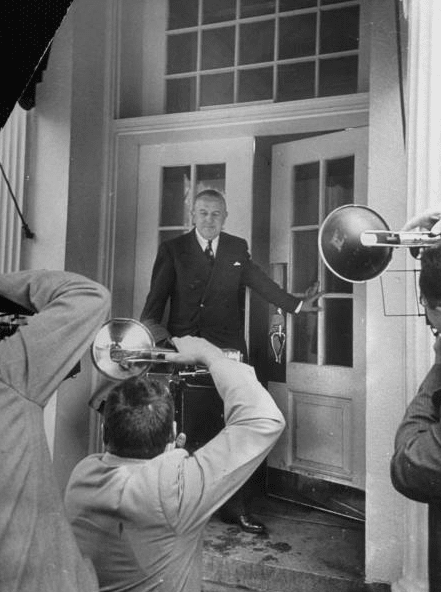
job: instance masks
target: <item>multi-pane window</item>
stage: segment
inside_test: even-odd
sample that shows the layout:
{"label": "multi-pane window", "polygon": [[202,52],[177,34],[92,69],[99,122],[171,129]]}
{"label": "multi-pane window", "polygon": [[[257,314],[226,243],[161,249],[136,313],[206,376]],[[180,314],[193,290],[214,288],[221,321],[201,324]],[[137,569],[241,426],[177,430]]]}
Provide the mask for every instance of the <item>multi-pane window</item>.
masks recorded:
{"label": "multi-pane window", "polygon": [[194,196],[203,189],[215,189],[224,193],[225,187],[226,163],[201,164],[194,163],[186,165],[162,167],[162,184],[159,238],[160,242],[176,237],[192,228],[191,213]]}
{"label": "multi-pane window", "polygon": [[224,105],[258,102],[277,102],[356,93],[358,86],[360,0],[184,0],[169,0],[166,72],[166,113],[183,112]]}
{"label": "multi-pane window", "polygon": [[319,227],[324,218],[335,208],[352,203],[354,199],[354,155],[344,157],[319,161],[293,166],[293,183],[291,237],[292,267],[291,271],[293,292],[303,293],[317,278],[321,278],[321,289],[326,293],[321,300],[323,312],[319,323],[317,315],[293,315],[293,341],[292,345],[293,361],[324,365],[336,365],[349,367],[353,366],[353,286],[330,272],[322,263],[319,268],[318,237]]}

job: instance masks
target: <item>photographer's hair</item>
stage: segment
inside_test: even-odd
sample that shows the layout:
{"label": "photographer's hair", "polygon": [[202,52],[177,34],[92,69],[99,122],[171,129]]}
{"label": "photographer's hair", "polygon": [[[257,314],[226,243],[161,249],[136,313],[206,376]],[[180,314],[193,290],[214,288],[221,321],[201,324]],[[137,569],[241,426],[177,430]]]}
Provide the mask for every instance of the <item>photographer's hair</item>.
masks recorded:
{"label": "photographer's hair", "polygon": [[169,390],[165,385],[157,380],[144,376],[140,376],[124,380],[111,390],[107,398],[104,408],[104,442],[108,451],[119,456],[134,458],[152,458],[163,452],[167,444],[173,440],[174,402]]}
{"label": "photographer's hair", "polygon": [[427,248],[423,249],[421,257],[421,268],[419,280],[420,291],[427,301],[431,308],[435,308],[441,304],[441,242]]}

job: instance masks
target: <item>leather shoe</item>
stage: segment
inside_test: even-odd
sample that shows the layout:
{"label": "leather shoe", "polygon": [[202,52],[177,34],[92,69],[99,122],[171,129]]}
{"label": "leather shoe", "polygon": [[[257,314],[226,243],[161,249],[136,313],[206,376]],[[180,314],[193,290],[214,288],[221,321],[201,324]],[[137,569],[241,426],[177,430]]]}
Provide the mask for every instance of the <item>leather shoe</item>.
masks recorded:
{"label": "leather shoe", "polygon": [[226,523],[231,524],[236,524],[245,532],[253,534],[267,534],[267,530],[264,524],[256,520],[247,514],[242,514],[235,516],[226,516],[221,514],[221,520]]}

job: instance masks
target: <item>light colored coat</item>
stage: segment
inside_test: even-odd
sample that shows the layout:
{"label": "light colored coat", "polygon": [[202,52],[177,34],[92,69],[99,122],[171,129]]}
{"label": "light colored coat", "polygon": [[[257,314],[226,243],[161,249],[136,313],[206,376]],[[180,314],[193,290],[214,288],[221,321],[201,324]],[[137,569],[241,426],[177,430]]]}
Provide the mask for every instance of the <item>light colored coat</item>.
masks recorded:
{"label": "light colored coat", "polygon": [[85,555],[92,559],[99,578],[101,591],[162,592],[198,592],[201,587],[203,529],[213,513],[245,482],[264,459],[280,435],[285,425],[283,417],[269,394],[257,380],[253,369],[245,364],[225,358],[215,362],[210,368],[215,385],[224,401],[226,426],[218,435],[192,455],[181,448],[166,452],[150,460],[126,459],[108,453],[91,455],[79,463],[73,472],[66,491],[65,504],[80,547]]}
{"label": "light colored coat", "polygon": [[37,314],[29,317],[28,324],[20,327],[15,334],[0,341],[0,592],[92,592],[97,589],[96,577],[90,566],[83,561],[66,517],[54,472],[44,428],[44,408],[54,392],[89,346],[95,334],[108,315],[110,297],[105,288],[79,275],[56,271],[27,271],[0,275],[0,295]]}

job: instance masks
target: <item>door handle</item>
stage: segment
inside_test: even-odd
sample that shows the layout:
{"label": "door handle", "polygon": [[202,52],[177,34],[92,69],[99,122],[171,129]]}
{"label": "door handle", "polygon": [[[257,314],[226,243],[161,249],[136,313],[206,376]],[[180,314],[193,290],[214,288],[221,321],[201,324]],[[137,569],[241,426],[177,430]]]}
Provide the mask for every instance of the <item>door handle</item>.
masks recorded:
{"label": "door handle", "polygon": [[278,308],[275,314],[273,314],[271,321],[271,325],[269,333],[269,336],[271,348],[275,361],[280,364],[282,361],[282,356],[285,346],[286,339],[285,326],[285,319],[280,308]]}

